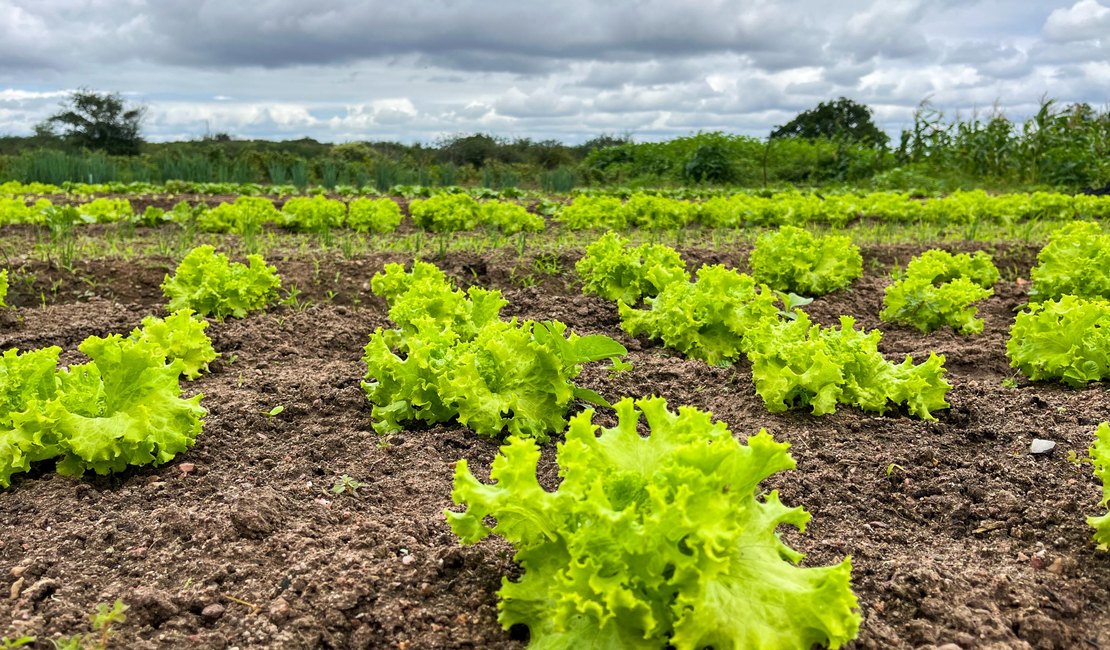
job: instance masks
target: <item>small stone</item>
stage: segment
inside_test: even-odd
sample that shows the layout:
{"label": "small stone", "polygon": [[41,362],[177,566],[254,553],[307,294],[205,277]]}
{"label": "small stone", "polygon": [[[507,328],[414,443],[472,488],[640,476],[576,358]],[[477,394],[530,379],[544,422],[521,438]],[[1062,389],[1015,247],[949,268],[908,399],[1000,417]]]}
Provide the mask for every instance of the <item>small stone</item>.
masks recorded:
{"label": "small stone", "polygon": [[1061,576],[1064,572],[1064,563],[1062,557],[1057,557],[1047,568],[1048,571],[1054,573]]}
{"label": "small stone", "polygon": [[18,599],[25,581],[25,577],[20,577],[11,585],[10,592],[10,599],[14,600]]}
{"label": "small stone", "polygon": [[1036,455],[1050,454],[1055,449],[1056,445],[1055,441],[1034,438],[1030,446],[1030,453]]}
{"label": "small stone", "polygon": [[288,619],[292,612],[291,607],[287,600],[281,597],[279,597],[272,601],[268,610],[271,620],[276,622]]}
{"label": "small stone", "polygon": [[1029,561],[1030,557],[1023,552],[1018,552],[1017,557],[1019,561],[1025,562]]}
{"label": "small stone", "polygon": [[10,571],[10,575],[15,578],[19,578],[22,577],[29,567],[23,565],[13,567]]}
{"label": "small stone", "polygon": [[1041,569],[1044,567],[1045,563],[1044,557],[1040,555],[1034,555],[1030,560],[1030,565],[1035,569]]}
{"label": "small stone", "polygon": [[414,556],[408,555],[402,556],[402,564],[407,566],[412,564],[415,560]]}
{"label": "small stone", "polygon": [[963,650],[962,647],[954,643],[947,643],[937,647],[937,650]]}
{"label": "small stone", "polygon": [[183,462],[178,465],[178,469],[183,475],[187,475],[195,470],[195,464],[187,462]]}
{"label": "small stone", "polygon": [[226,608],[219,604],[216,603],[205,606],[202,610],[200,616],[207,621],[215,621],[221,618],[226,611]]}

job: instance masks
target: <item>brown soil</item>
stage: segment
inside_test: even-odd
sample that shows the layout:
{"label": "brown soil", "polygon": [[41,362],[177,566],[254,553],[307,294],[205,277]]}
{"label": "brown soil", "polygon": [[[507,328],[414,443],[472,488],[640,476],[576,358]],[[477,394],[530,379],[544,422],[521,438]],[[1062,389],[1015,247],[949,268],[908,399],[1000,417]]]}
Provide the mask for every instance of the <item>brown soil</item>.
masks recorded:
{"label": "brown soil", "polygon": [[[295,254],[270,257],[286,280],[303,289],[307,303],[209,327],[221,359],[186,391],[203,393],[209,415],[196,447],[165,467],[136,469],[111,477],[64,478],[45,462],[0,493],[0,635],[34,634],[39,649],[52,647],[46,640],[85,631],[95,605],[120,598],[131,607],[112,646],[132,648],[517,648],[525,645],[496,624],[496,593],[502,576],[514,574],[510,546],[496,540],[460,548],[441,515],[450,504],[452,464],[465,457],[478,475],[487,472],[498,446],[452,424],[410,431],[382,440],[373,431],[360,382],[362,347],[373,328],[388,325],[384,305],[369,292],[368,280],[386,261],[404,261],[402,253],[311,261]],[[1018,389],[1001,386],[1012,375],[1003,347],[1035,248],[999,247],[1012,273],[981,308],[987,327],[982,337],[963,337],[944,331],[928,335],[878,322],[885,269],[924,248],[902,246],[865,249],[867,276],[848,290],[817,300],[807,310],[821,323],[845,313],[884,331],[882,350],[892,356],[946,354],[953,406],[934,423],[843,408],[831,416],[768,413],[755,393],[747,363],[718,369],[622,333],[615,305],[580,293],[572,272],[522,279],[513,253],[451,254],[441,265],[461,282],[500,287],[510,303],[505,315],[562,320],[580,332],[605,333],[627,344],[634,370],[612,378],[599,367],[587,367],[580,382],[610,398],[659,394],[671,402],[711,410],[742,437],[764,427],[791,445],[799,469],[772,477],[765,485],[814,515],[806,534],[786,536],[816,566],[852,555],[854,586],[865,616],[857,648],[1085,648],[1110,647],[1110,558],[1095,548],[1085,516],[1099,512],[1100,489],[1088,467],[1067,462],[1068,451],[1083,455],[1110,403],[1103,385],[1079,390],[1018,380]],[[148,257],[129,262],[105,259],[78,264],[74,274],[24,259],[33,281],[12,287],[19,308],[0,317],[0,348],[62,345],[67,364],[81,360],[74,346],[88,335],[128,331],[162,304],[159,284],[171,260]],[[742,263],[745,251],[684,250],[693,267],[702,262]],[[341,474],[365,483],[356,493],[334,494],[329,490]],[[1056,440],[1055,453],[1034,457],[1027,449],[1033,437]],[[541,461],[544,483],[556,482],[552,448]],[[573,270],[574,250],[558,259],[561,269]],[[275,418],[262,414],[278,404],[286,408]]]}

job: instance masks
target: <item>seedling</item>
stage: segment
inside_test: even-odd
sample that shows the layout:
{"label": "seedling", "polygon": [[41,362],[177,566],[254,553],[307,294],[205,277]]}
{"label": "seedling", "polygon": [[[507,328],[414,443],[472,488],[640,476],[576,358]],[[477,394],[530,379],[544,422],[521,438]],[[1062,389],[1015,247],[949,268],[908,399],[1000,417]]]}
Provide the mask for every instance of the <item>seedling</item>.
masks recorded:
{"label": "seedling", "polygon": [[285,407],[282,405],[278,405],[267,411],[263,411],[260,413],[269,417],[275,417],[279,415],[283,412]]}
{"label": "seedling", "polygon": [[124,612],[129,608],[118,598],[112,606],[103,603],[97,604],[97,611],[90,616],[91,622],[91,632],[86,634],[79,634],[57,640],[51,640],[57,650],[105,650],[113,632],[112,626],[125,622],[126,618]]}
{"label": "seedling", "polygon": [[348,475],[344,474],[337,478],[330,491],[335,494],[343,494],[349,491],[352,494],[357,495],[357,490],[366,484],[355,479]]}

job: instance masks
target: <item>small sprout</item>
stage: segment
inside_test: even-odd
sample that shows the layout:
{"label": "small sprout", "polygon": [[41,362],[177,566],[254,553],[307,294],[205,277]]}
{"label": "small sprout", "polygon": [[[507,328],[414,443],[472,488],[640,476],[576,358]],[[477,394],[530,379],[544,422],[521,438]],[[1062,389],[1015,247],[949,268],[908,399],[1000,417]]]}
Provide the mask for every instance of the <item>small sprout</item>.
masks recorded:
{"label": "small sprout", "polygon": [[887,478],[891,478],[896,469],[904,474],[906,471],[904,467],[896,463],[890,463],[887,467],[885,471]]}
{"label": "small sprout", "polygon": [[783,317],[792,320],[798,318],[794,310],[812,303],[814,299],[810,297],[800,296],[792,292],[787,292],[775,291],[776,294],[783,304],[783,309],[779,312]]}
{"label": "small sprout", "polygon": [[610,374],[616,374],[633,370],[633,366],[632,364],[617,357],[613,357],[611,360],[611,364],[607,369]]}
{"label": "small sprout", "polygon": [[348,475],[344,474],[337,478],[330,491],[336,495],[350,492],[357,495],[357,490],[366,484],[355,479]]}
{"label": "small sprout", "polygon": [[262,411],[261,414],[266,415],[270,417],[275,417],[279,415],[283,412],[285,407],[279,404],[268,411]]}
{"label": "small sprout", "polygon": [[23,637],[13,638],[4,637],[0,638],[0,648],[7,649],[16,648],[28,645],[36,641],[36,637],[28,636],[21,636]]}
{"label": "small sprout", "polygon": [[1012,377],[1005,377],[1001,383],[1002,387],[1009,389],[1016,389],[1018,386],[1016,379]]}
{"label": "small sprout", "polygon": [[1084,464],[1093,462],[1089,456],[1079,456],[1075,450],[1069,450],[1066,455],[1066,460],[1080,468]]}

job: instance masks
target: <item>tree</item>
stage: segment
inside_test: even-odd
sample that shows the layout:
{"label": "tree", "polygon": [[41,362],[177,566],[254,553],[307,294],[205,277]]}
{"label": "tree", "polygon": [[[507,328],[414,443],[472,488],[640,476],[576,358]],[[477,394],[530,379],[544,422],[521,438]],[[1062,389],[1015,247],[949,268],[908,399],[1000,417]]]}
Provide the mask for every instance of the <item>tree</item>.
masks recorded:
{"label": "tree", "polygon": [[99,93],[86,89],[80,89],[71,93],[68,99],[61,104],[61,110],[36,127],[36,133],[47,133],[56,134],[55,128],[62,128],[61,137],[74,146],[95,150],[102,150],[111,155],[138,155],[142,141],[140,133],[141,124],[146,112],[146,106],[127,106],[119,93]]}
{"label": "tree", "polygon": [[773,130],[770,137],[775,138],[797,137],[809,139],[826,138],[832,140],[838,139],[876,147],[886,147],[889,137],[873,123],[871,108],[843,97],[834,101],[821,103],[815,108],[801,113],[788,123]]}

